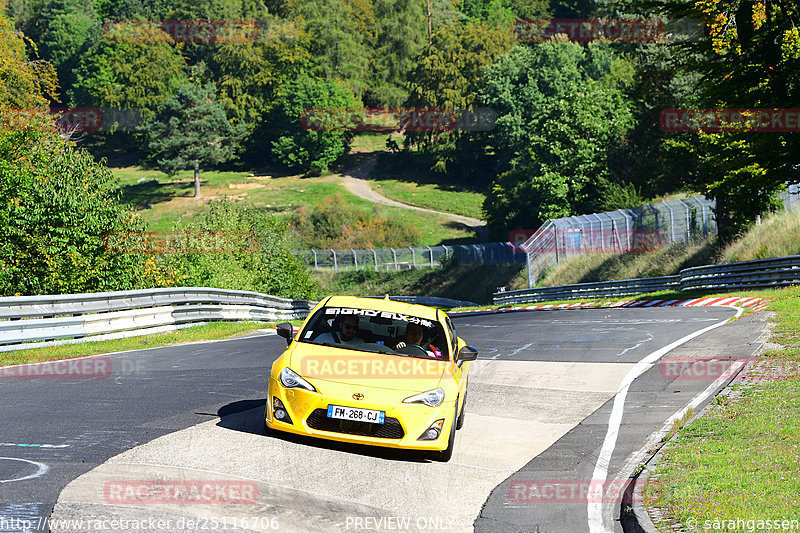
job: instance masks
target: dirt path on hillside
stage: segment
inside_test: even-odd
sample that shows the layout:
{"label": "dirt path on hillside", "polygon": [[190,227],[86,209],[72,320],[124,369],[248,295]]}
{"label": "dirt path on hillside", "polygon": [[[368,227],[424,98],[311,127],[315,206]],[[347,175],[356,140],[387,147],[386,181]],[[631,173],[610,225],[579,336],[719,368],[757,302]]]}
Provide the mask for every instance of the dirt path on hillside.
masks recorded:
{"label": "dirt path on hillside", "polygon": [[430,213],[441,215],[471,228],[480,234],[484,231],[485,222],[478,219],[414,206],[398,202],[390,199],[373,190],[367,178],[369,174],[377,163],[377,158],[373,157],[343,173],[342,172],[344,186],[352,193],[373,203]]}

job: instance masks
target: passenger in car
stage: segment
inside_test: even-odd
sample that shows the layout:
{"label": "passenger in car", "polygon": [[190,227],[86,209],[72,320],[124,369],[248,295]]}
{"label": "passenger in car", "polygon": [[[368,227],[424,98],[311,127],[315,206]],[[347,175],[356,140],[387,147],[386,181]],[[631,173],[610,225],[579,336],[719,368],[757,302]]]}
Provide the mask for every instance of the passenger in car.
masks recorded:
{"label": "passenger in car", "polygon": [[427,332],[424,326],[414,323],[409,323],[406,327],[404,339],[397,343],[394,349],[398,350],[410,344],[419,346],[421,347],[432,356],[441,357],[442,355],[441,351],[431,344],[423,344]]}

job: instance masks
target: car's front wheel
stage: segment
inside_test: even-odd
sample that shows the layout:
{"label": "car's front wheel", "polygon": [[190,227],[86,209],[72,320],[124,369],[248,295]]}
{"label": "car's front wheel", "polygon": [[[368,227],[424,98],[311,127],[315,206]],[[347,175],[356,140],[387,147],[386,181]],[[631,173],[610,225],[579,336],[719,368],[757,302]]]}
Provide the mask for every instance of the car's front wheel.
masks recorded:
{"label": "car's front wheel", "polygon": [[457,423],[458,405],[458,400],[455,403],[455,410],[448,441],[448,446],[445,450],[434,452],[434,458],[439,461],[444,462],[448,462],[451,458],[453,454]]}
{"label": "car's front wheel", "polygon": [[459,430],[463,427],[465,415],[465,411],[467,399],[467,393],[465,388],[464,398],[461,409],[459,413],[457,418],[456,429]]}

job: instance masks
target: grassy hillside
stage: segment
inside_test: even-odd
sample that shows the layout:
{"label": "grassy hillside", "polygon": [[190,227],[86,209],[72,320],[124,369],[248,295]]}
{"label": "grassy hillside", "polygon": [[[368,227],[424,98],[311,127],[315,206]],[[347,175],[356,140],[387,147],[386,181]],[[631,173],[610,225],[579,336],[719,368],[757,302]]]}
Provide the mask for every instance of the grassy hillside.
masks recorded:
{"label": "grassy hillside", "polygon": [[682,269],[694,266],[800,254],[800,211],[780,211],[765,218],[760,226],[755,226],[743,236],[720,251],[715,240],[687,244],[681,243],[653,252],[637,254],[590,254],[579,256],[563,262],[545,274],[540,283],[541,287],[642,277],[650,277],[676,274]]}
{"label": "grassy hillside", "polygon": [[122,200],[137,209],[152,231],[167,231],[172,229],[177,222],[195,215],[210,200],[226,196],[278,213],[292,214],[297,207],[322,205],[325,200],[338,194],[345,198],[347,204],[382,218],[389,216],[418,229],[422,236],[420,242],[408,244],[422,246],[475,240],[475,233],[442,216],[393,207],[377,206],[350,193],[342,186],[340,175],[331,175],[315,178],[303,178],[299,176],[282,176],[260,175],[248,172],[222,172],[210,171],[202,173],[201,199],[194,198],[192,176],[190,171],[180,173],[172,179],[160,172],[134,167],[111,168],[115,175],[119,178],[122,189]]}

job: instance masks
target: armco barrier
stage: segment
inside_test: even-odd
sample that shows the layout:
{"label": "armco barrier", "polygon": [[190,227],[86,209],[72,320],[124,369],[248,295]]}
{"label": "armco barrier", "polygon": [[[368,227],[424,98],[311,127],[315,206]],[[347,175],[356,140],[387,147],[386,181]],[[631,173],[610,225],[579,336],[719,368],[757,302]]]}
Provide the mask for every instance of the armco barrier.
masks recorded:
{"label": "armco barrier", "polygon": [[53,345],[132,336],[171,330],[212,321],[235,320],[277,321],[304,318],[313,307],[314,302],[279,298],[255,292],[189,287],[81,294],[10,297],[0,298],[0,352]]}
{"label": "armco barrier", "polygon": [[510,304],[567,299],[609,297],[619,297],[679,288],[680,276],[666,276],[668,277],[646,278],[569,285],[528,289],[495,293],[492,298],[495,305]]}
{"label": "armco barrier", "polygon": [[[306,300],[280,298],[255,292],[191,287],[63,295],[25,296],[0,298],[0,352],[24,349],[111,339],[164,332],[214,321],[278,321],[305,318],[316,303]],[[473,303],[434,297],[392,296],[392,300],[449,307],[473,305]]]}
{"label": "armco barrier", "polygon": [[648,278],[536,288],[494,293],[493,300],[496,305],[535,302],[551,300],[627,296],[665,290],[722,290],[779,287],[800,284],[800,256],[787,256],[777,258],[695,267],[685,269],[675,276]]}

